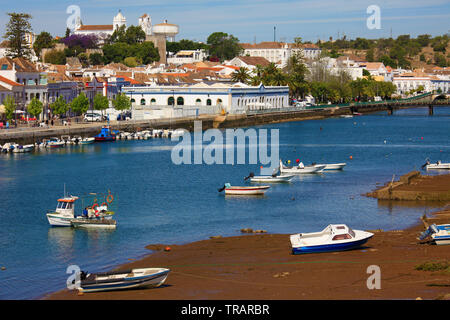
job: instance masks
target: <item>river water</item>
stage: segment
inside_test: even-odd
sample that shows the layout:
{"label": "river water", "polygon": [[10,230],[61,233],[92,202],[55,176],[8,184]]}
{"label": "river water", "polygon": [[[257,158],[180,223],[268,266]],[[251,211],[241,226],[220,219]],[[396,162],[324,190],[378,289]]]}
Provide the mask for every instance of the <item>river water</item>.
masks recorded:
{"label": "river water", "polygon": [[[324,163],[347,162],[344,171],[297,177],[289,184],[273,185],[263,198],[226,197],[216,191],[226,182],[236,185],[244,185],[243,178],[250,172],[259,173],[259,164],[231,165],[174,165],[171,159],[171,149],[178,143],[163,139],[121,141],[22,154],[0,154],[0,268],[0,299],[36,299],[48,293],[65,288],[68,266],[75,265],[91,272],[106,271],[150,252],[143,247],[153,243],[180,244],[205,239],[214,235],[231,236],[240,235],[240,228],[264,229],[271,233],[294,233],[320,230],[331,223],[345,223],[356,229],[400,229],[413,225],[423,213],[437,210],[442,204],[427,204],[381,202],[361,195],[392,179],[413,170],[419,170],[425,159],[450,161],[450,108],[438,107],[433,116],[428,116],[428,108],[422,108],[396,111],[392,117],[383,112],[350,118],[331,118],[322,120],[291,122],[255,127],[255,129],[279,129],[280,157],[284,160]],[[46,211],[55,208],[57,199],[63,195],[64,183],[68,193],[74,195],[111,190],[115,197],[117,229],[113,231],[90,231],[50,227],[45,216]]]}

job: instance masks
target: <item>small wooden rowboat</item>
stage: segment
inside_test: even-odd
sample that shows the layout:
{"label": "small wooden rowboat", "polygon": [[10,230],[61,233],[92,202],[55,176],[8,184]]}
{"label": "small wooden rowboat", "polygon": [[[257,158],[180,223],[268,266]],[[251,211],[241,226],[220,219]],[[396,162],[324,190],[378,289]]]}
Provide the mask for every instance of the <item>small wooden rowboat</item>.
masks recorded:
{"label": "small wooden rowboat", "polygon": [[170,270],[165,268],[141,268],[139,269],[135,269],[123,271],[110,272],[106,273],[88,274],[84,272],[81,273],[81,281],[79,291],[82,292],[92,292],[128,289],[142,287],[158,287],[162,285],[166,279]]}
{"label": "small wooden rowboat", "polygon": [[227,183],[221,188],[217,190],[220,192],[225,191],[225,195],[263,195],[266,190],[270,188],[270,186],[263,185],[259,186],[232,186],[228,183]]}

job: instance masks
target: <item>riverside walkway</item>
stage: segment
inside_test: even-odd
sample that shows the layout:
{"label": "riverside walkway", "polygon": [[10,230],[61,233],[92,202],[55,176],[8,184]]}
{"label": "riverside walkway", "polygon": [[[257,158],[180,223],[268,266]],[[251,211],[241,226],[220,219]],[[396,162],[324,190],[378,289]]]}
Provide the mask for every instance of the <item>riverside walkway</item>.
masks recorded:
{"label": "riverside walkway", "polygon": [[[433,106],[450,106],[449,96],[426,93],[418,96],[404,99],[370,102],[357,102],[329,105],[319,105],[306,108],[292,107],[279,109],[249,110],[240,114],[214,115],[214,114],[186,117],[145,120],[111,121],[110,126],[116,130],[132,132],[148,129],[173,129],[184,128],[192,132],[195,120],[202,120],[202,129],[217,128],[230,128],[243,127],[289,121],[297,121],[319,119],[336,116],[350,115],[356,112],[361,113],[369,113],[387,110],[390,115],[397,109],[420,107],[429,107],[429,115],[433,115]],[[0,145],[13,141],[20,144],[34,143],[45,138],[78,135],[85,137],[97,135],[106,123],[82,123],[78,122],[68,126],[58,125],[43,128],[35,127],[20,127],[0,130]]]}

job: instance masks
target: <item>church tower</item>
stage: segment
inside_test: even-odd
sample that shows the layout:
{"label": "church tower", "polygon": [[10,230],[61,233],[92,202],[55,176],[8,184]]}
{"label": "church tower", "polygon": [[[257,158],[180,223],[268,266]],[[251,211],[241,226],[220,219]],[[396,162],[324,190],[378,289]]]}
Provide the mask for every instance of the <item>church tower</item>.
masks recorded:
{"label": "church tower", "polygon": [[122,14],[120,9],[118,13],[114,18],[113,21],[113,29],[114,31],[118,29],[123,25],[127,26],[126,25],[126,19]]}
{"label": "church tower", "polygon": [[151,18],[149,15],[145,14],[139,18],[139,25],[142,29],[146,35],[146,36],[150,36],[152,33],[152,29]]}

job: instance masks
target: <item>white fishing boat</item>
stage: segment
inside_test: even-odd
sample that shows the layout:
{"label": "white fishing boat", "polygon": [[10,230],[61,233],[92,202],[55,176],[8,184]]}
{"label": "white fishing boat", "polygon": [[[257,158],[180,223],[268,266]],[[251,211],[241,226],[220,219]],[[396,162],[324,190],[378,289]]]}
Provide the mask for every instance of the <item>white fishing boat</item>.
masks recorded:
{"label": "white fishing boat", "polygon": [[225,191],[225,195],[262,195],[271,187],[266,185],[258,186],[231,186],[231,184],[230,183],[226,183],[222,188],[218,189],[219,192]]}
{"label": "white fishing boat", "polygon": [[373,235],[373,233],[359,230],[353,230],[344,224],[329,224],[326,228],[319,232],[309,233],[302,233],[291,235],[290,240],[292,247],[292,253],[295,254],[312,253],[327,252],[348,250],[356,248],[367,242]]}
{"label": "white fishing boat", "polygon": [[140,268],[138,269],[134,269],[123,271],[119,271],[93,274],[81,272],[79,292],[90,292],[107,291],[128,289],[142,287],[159,287],[164,283],[171,269],[161,268]]}
{"label": "white fishing boat", "polygon": [[295,175],[276,175],[260,176],[256,176],[252,173],[251,172],[249,176],[244,178],[244,180],[250,180],[250,182],[265,183],[275,183],[286,182],[290,182]]}
{"label": "white fishing boat", "polygon": [[[64,189],[64,197],[57,200],[57,206],[55,210],[47,212],[46,216],[50,225],[60,227],[68,227],[73,226],[71,220],[78,219],[75,213],[75,202],[80,198],[77,196],[67,195]],[[115,198],[109,193],[103,197],[106,199],[99,206],[97,199],[101,196],[94,193],[95,199],[92,205],[88,206],[78,215],[79,219],[87,219],[98,220],[105,219],[110,220],[114,214],[109,208],[110,205]],[[83,199],[83,205],[84,203],[84,197]]]}
{"label": "white fishing boat", "polygon": [[343,169],[346,165],[346,163],[336,163],[332,164],[316,164],[316,166],[320,166],[324,165],[325,167],[324,166],[323,170],[343,170]]}
{"label": "white fishing boat", "polygon": [[280,160],[280,172],[283,174],[303,174],[318,173],[324,170],[325,166],[326,165],[314,165],[302,166],[302,162],[297,166],[284,166],[281,159]]}
{"label": "white fishing boat", "polygon": [[22,145],[14,144],[13,147],[12,152],[15,153],[22,153],[31,152],[34,148],[34,144]]}
{"label": "white fishing boat", "polygon": [[425,166],[426,170],[450,170],[450,163],[442,163],[440,160],[435,163],[430,163],[428,160]]}

